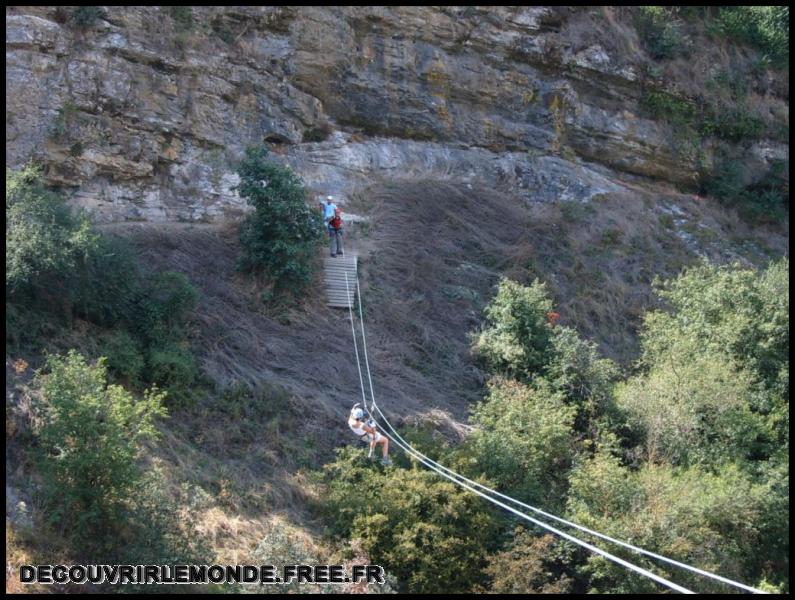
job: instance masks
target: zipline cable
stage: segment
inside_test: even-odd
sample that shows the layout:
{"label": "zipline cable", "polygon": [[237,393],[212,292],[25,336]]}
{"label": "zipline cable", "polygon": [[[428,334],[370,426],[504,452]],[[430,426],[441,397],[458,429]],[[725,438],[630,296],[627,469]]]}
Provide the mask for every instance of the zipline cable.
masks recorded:
{"label": "zipline cable", "polygon": [[[540,521],[528,515],[481,492],[467,484],[438,469],[429,459],[414,449],[404,441],[400,442],[384,431],[384,435],[408,454],[414,457],[436,473],[450,480],[454,483],[511,512],[531,522],[587,549],[676,591],[687,594],[693,594],[694,592],[629,562]],[[373,405],[384,418],[389,425],[390,429],[398,435],[375,402],[366,349],[366,341],[364,337],[363,320],[362,321],[363,347],[373,403]],[[357,292],[359,296],[360,320],[361,318],[361,300],[357,276]],[[357,345],[355,344],[356,359],[360,362]]]}
{"label": "zipline cable", "polygon": [[357,366],[364,407],[367,408],[367,402],[365,394],[365,389],[363,383],[363,379],[360,361],[358,359],[359,356],[353,318],[353,314],[351,306],[352,304],[352,300],[348,284],[348,278],[347,271],[344,271],[346,284],[346,288],[351,326],[354,344],[357,360]]}
{"label": "zipline cable", "polygon": [[[655,553],[611,537],[551,514],[501,493],[468,478],[440,464],[412,448],[416,453],[441,469],[471,484],[509,501],[559,522],[634,551],[715,580],[744,589],[753,593],[766,594],[766,592],[698,568]],[[402,443],[398,446],[410,446],[395,429],[375,401],[371,375],[366,345],[359,280],[357,275],[357,295],[359,299],[359,310],[360,322],[363,340],[363,347],[372,403],[389,428]],[[356,355],[359,361],[358,349]]]}
{"label": "zipline cable", "polygon": [[435,472],[491,502],[533,523],[608,559],[655,581],[671,589],[686,594],[694,594],[694,592],[625,560],[615,556],[595,546],[559,530],[491,497],[446,473],[437,468],[428,461],[420,457],[418,453],[409,446],[404,446],[384,431],[384,435],[394,442],[408,454],[412,455]]}

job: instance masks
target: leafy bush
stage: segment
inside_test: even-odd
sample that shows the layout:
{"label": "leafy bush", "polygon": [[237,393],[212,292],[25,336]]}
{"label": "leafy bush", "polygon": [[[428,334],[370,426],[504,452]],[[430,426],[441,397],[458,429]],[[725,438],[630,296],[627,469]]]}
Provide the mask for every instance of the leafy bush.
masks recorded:
{"label": "leafy bush", "polygon": [[138,307],[143,300],[142,281],[143,277],[140,266],[128,244],[118,238],[98,234],[96,248],[87,258],[82,268],[72,273],[72,283],[76,288],[75,299],[71,311],[81,318],[104,327],[111,327],[128,322],[130,331],[135,334],[137,328],[144,329],[144,325],[136,318],[140,311]]}
{"label": "leafy bush", "polygon": [[326,140],[332,132],[332,128],[329,123],[324,122],[315,127],[309,128],[305,130],[302,136],[302,142],[321,142]]}
{"label": "leafy bush", "polygon": [[[173,494],[166,491],[166,477],[158,459],[152,464],[136,483],[127,512],[125,526],[114,541],[113,548],[101,558],[120,564],[212,564],[215,560],[211,540],[203,533],[195,515],[199,513],[199,509],[208,507],[195,500],[197,495],[190,485],[183,484]],[[132,586],[130,591],[150,593],[154,591],[173,592],[173,586],[165,585],[160,591],[150,585]]]}
{"label": "leafy bush", "polygon": [[100,340],[99,355],[106,357],[107,368],[115,375],[118,380],[133,388],[137,388],[141,385],[145,367],[145,361],[140,344],[126,331],[121,330],[103,336]]}
{"label": "leafy bush", "polygon": [[700,464],[716,467],[722,461],[756,461],[769,459],[787,438],[783,431],[788,425],[788,291],[787,260],[773,265],[763,274],[735,266],[717,267],[706,264],[691,268],[674,280],[657,285],[660,294],[671,306],[672,312],[657,311],[646,315],[642,335],[644,373],[628,381],[618,393],[618,402],[647,433],[647,451],[678,464]]}
{"label": "leafy bush", "polygon": [[101,6],[78,6],[71,12],[70,22],[81,28],[88,28],[94,25],[97,20],[104,17],[105,13]]}
{"label": "leafy bush", "polygon": [[70,539],[94,549],[99,545],[113,545],[115,534],[125,521],[125,512],[135,486],[141,480],[141,472],[136,462],[143,441],[157,437],[154,420],[167,414],[163,406],[164,393],[154,390],[145,392],[144,397],[137,401],[120,386],[106,384],[106,367],[102,359],[93,367],[78,353],[71,351],[66,357],[54,356],[47,359],[47,373],[40,372],[36,377],[44,398],[44,423],[39,434],[44,490],[50,518],[62,527]]}
{"label": "leafy bush", "polygon": [[577,431],[583,432],[592,420],[608,411],[612,403],[612,388],[619,375],[618,368],[614,362],[608,359],[602,358],[595,344],[581,339],[575,330],[567,327],[556,327],[553,339],[553,349],[546,373],[546,378],[553,388],[562,392],[567,403],[573,404],[578,408],[577,421],[575,427]]}
{"label": "leafy bush", "polygon": [[661,297],[671,306],[671,312],[658,311],[647,314],[642,335],[644,363],[651,365],[674,351],[682,340],[692,344],[701,352],[725,353],[742,368],[746,368],[769,388],[775,387],[781,369],[788,366],[789,339],[788,334],[788,259],[782,259],[761,272],[738,265],[716,266],[705,263],[686,269],[678,278],[665,282],[656,282],[656,288]]}
{"label": "leafy bush", "polygon": [[397,577],[401,591],[427,593],[468,591],[480,578],[485,556],[493,547],[496,530],[495,518],[478,497],[463,490],[433,473],[418,469],[390,468],[383,470],[372,465],[361,450],[345,448],[338,451],[337,460],[323,468],[328,489],[321,510],[332,526],[334,533],[361,539],[363,548],[374,563],[380,564]]}
{"label": "leafy bush", "polygon": [[690,122],[697,115],[697,108],[693,102],[688,99],[664,91],[652,89],[648,89],[644,91],[640,104],[654,117],[659,118],[663,118],[675,124],[682,124]]}
{"label": "leafy bush", "polygon": [[789,55],[789,6],[729,6],[720,8],[719,14],[711,25],[712,31],[730,38],[756,46],[770,57],[774,64],[780,67],[787,66]]}
{"label": "leafy bush", "polygon": [[57,195],[44,188],[39,170],[31,166],[16,172],[6,169],[6,291],[9,298],[27,303],[43,297],[45,304],[54,303],[58,306],[75,299],[75,291],[72,281],[72,273],[85,263],[86,259],[97,247],[98,236],[93,230],[86,214],[72,211]]}
{"label": "leafy bush", "polygon": [[[732,465],[727,465],[718,475],[696,468],[682,470],[663,465],[648,465],[636,472],[629,470],[607,452],[600,450],[593,459],[584,461],[573,470],[570,477],[569,518],[585,526],[622,539],[631,539],[635,545],[713,572],[738,580],[754,580],[759,574],[748,571],[745,563],[765,546],[758,529],[768,502],[765,486],[756,483]],[[579,572],[588,576],[590,589],[595,592],[628,593],[658,593],[656,584],[593,554]],[[726,592],[725,586],[679,570],[672,572],[668,566],[635,555],[633,561],[689,588],[707,593]]]}
{"label": "leafy bush", "polygon": [[733,142],[761,138],[765,133],[765,125],[763,120],[752,112],[749,107],[741,107],[730,108],[722,104],[712,107],[697,103],[690,99],[678,96],[662,90],[646,89],[639,103],[653,118],[663,119],[676,127],[679,135],[687,134],[699,142],[699,136],[714,136]]}
{"label": "leafy bush", "polygon": [[169,13],[174,23],[175,29],[179,32],[185,32],[191,30],[194,24],[192,8],[193,7],[181,5],[182,6],[172,6],[168,7]]}
{"label": "leafy bush", "polygon": [[199,296],[197,291],[191,284],[187,276],[181,273],[166,271],[157,274],[145,284],[143,306],[144,319],[147,326],[145,334],[152,344],[159,345],[184,337],[189,316],[195,308]]}
{"label": "leafy bush", "polygon": [[552,306],[545,285],[535,281],[529,288],[508,280],[502,280],[496,295],[486,308],[488,327],[475,337],[473,348],[483,359],[491,373],[533,384],[534,388],[554,390],[561,393],[565,402],[576,406],[577,422],[576,431],[585,432],[595,418],[605,413],[611,404],[611,388],[618,375],[617,367],[612,361],[601,358],[595,345],[581,339],[573,329],[554,325]]}
{"label": "leafy bush", "polygon": [[564,594],[570,591],[571,579],[564,574],[560,574],[571,558],[558,552],[560,545],[552,535],[538,536],[518,527],[510,544],[507,549],[488,557],[488,566],[483,571],[493,580],[488,592],[502,594]]}
{"label": "leafy bush", "polygon": [[244,271],[263,271],[270,277],[278,291],[296,290],[310,283],[317,259],[317,248],[323,234],[322,221],[319,212],[307,205],[302,181],[290,169],[267,161],[267,147],[248,148],[245,159],[239,169],[241,182],[236,189],[256,210],[247,217],[240,229],[240,239],[244,250],[237,265]]}
{"label": "leafy bush", "polygon": [[668,7],[658,6],[643,6],[638,8],[636,15],[636,25],[640,37],[646,49],[654,59],[670,59],[680,53],[684,53],[689,49],[690,41],[682,32],[673,12]]}
{"label": "leafy bush", "polygon": [[[61,143],[68,143],[71,139],[71,133],[78,119],[77,115],[78,107],[69,100],[63,106],[58,108],[56,116],[49,130],[49,134],[50,138]],[[78,154],[76,147],[73,155],[78,155],[83,152],[81,147]],[[72,145],[73,149],[76,144],[80,144],[79,141]]]}
{"label": "leafy bush", "polygon": [[474,350],[485,362],[488,368],[494,373],[529,381],[535,376],[540,374],[549,361],[549,355],[552,345],[552,328],[548,322],[547,314],[552,311],[552,303],[548,296],[546,285],[536,280],[528,288],[507,279],[503,279],[500,283],[495,297],[485,309],[488,327],[474,338]]}
{"label": "leafy bush", "polygon": [[[199,295],[183,274],[166,271],[145,277],[128,244],[119,239],[102,235],[94,229],[86,213],[70,209],[56,194],[43,187],[39,170],[29,167],[16,172],[7,170],[6,239],[7,341],[22,347],[37,344],[53,345],[53,333],[60,327],[67,327],[75,317],[104,329],[99,351],[107,354],[111,371],[127,384],[154,383],[173,386],[172,399],[182,398],[198,374],[195,362],[183,341],[187,335],[187,323]],[[141,367],[145,357],[149,369]]]}
{"label": "leafy bush", "polygon": [[227,44],[232,44],[235,40],[235,33],[230,23],[223,18],[223,15],[219,15],[212,20],[210,24],[212,32],[220,39]]}
{"label": "leafy bush", "polygon": [[707,112],[701,119],[699,126],[702,135],[715,135],[723,139],[737,142],[747,139],[759,138],[764,132],[765,128],[762,119],[750,113],[748,109],[724,109]]}
{"label": "leafy bush", "polygon": [[565,404],[562,395],[546,388],[534,389],[514,381],[497,379],[490,383],[488,397],[473,410],[471,422],[478,426],[468,438],[462,451],[468,458],[465,464],[473,476],[485,475],[510,495],[532,503],[548,506],[561,501],[565,494],[565,473],[573,458],[574,446],[573,426],[576,409]]}
{"label": "leafy bush", "polygon": [[704,178],[701,187],[703,193],[714,196],[727,205],[736,208],[743,217],[753,223],[779,223],[785,220],[788,214],[788,182],[783,175],[785,162],[775,161],[768,172],[757,182],[746,185],[741,171],[740,162],[723,158],[717,165],[713,174]]}
{"label": "leafy bush", "polygon": [[725,461],[735,461],[749,458],[759,436],[764,435],[764,417],[753,412],[750,406],[753,390],[747,374],[741,372],[721,355],[711,355],[695,352],[681,343],[648,373],[631,379],[617,391],[616,400],[619,406],[627,411],[630,426],[646,433],[646,454],[651,462],[661,461],[681,465],[700,464],[715,468]]}
{"label": "leafy bush", "polygon": [[147,380],[167,388],[170,393],[170,405],[172,406],[176,403],[183,403],[191,399],[191,389],[198,379],[198,370],[193,355],[186,349],[172,343],[164,346],[156,346],[150,352],[147,358],[148,371]]}

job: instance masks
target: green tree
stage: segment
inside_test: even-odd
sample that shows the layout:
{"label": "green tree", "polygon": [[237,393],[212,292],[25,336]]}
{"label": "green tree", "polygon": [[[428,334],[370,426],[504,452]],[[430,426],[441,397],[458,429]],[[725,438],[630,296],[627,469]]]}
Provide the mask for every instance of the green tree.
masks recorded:
{"label": "green tree", "polygon": [[137,400],[120,386],[107,384],[104,359],[92,366],[78,353],[70,351],[66,357],[54,356],[47,360],[47,373],[39,372],[36,377],[44,399],[43,423],[39,436],[45,494],[51,520],[59,525],[69,538],[92,549],[113,544],[114,534],[123,523],[133,491],[141,478],[141,471],[137,463],[143,441],[156,438],[155,419],[166,416],[163,405],[164,393],[153,390],[145,392],[143,399]]}
{"label": "green tree", "polygon": [[317,257],[317,246],[323,235],[321,214],[307,205],[303,185],[299,177],[289,169],[266,160],[268,151],[265,146],[247,149],[246,157],[238,169],[241,181],[237,188],[239,192],[255,210],[243,223],[240,230],[240,238],[243,250],[237,266],[242,270],[252,272],[264,272],[272,279],[276,291],[295,290],[307,285],[311,280]]}
{"label": "green tree", "polygon": [[529,502],[551,507],[565,498],[566,472],[570,466],[574,453],[573,427],[576,407],[565,404],[563,395],[544,386],[538,389],[508,379],[494,379],[489,386],[489,396],[475,407],[470,421],[478,426],[469,436],[460,452],[467,460],[458,459],[473,476],[485,475],[507,493]]}
{"label": "green tree", "polygon": [[650,55],[656,59],[671,59],[679,53],[685,53],[690,49],[690,39],[681,32],[681,24],[677,18],[676,11],[670,7],[656,6],[642,6],[637,8],[635,21],[639,36]]}
{"label": "green tree", "polygon": [[574,404],[577,408],[577,420],[574,428],[581,433],[587,431],[599,417],[611,411],[613,402],[613,387],[619,376],[619,370],[614,362],[601,356],[595,344],[580,338],[575,330],[567,327],[555,327],[552,342],[551,358],[546,370],[545,378],[549,381],[553,388],[563,393],[567,403]]}
{"label": "green tree", "polygon": [[327,489],[321,509],[332,526],[335,533],[360,539],[364,549],[375,563],[381,564],[398,579],[400,590],[423,593],[466,592],[481,579],[481,571],[485,564],[485,556],[493,549],[497,523],[493,515],[480,499],[433,473],[420,468],[374,468],[361,451],[346,448],[339,451],[336,461],[324,467]]}
{"label": "green tree", "polygon": [[142,383],[154,383],[171,388],[171,401],[187,398],[198,376],[198,368],[186,342],[190,317],[198,301],[199,294],[184,274],[172,272],[144,273],[130,246],[122,239],[100,234],[83,211],[71,209],[60,196],[43,185],[40,171],[32,166],[17,171],[7,170],[6,231],[7,246],[6,265],[7,304],[6,309],[7,340],[15,347],[27,347],[34,344],[57,350],[58,331],[76,318],[102,328],[101,333],[91,336],[84,344],[106,355],[111,372],[127,384],[137,387]]}
{"label": "green tree", "polygon": [[[671,310],[650,312],[646,317],[642,333],[643,363],[649,373],[658,365],[661,371],[671,371],[670,376],[676,376],[668,365],[675,367],[688,357],[693,360],[711,360],[725,364],[713,367],[724,371],[725,386],[730,387],[735,380],[739,388],[746,390],[745,398],[748,409],[767,418],[776,436],[774,446],[788,443],[789,298],[788,293],[788,258],[771,264],[763,273],[736,264],[717,267],[705,263],[688,269],[674,280],[656,284],[660,294]],[[691,369],[690,373],[697,379],[700,375]],[[726,369],[733,369],[735,376]]]}
{"label": "green tree", "polygon": [[500,283],[495,297],[485,309],[488,327],[474,338],[474,350],[481,357],[492,372],[529,382],[533,377],[542,373],[544,367],[548,364],[552,347],[552,327],[548,322],[547,314],[552,311],[552,303],[548,296],[546,285],[536,280],[528,287],[504,278]]}
{"label": "green tree", "polygon": [[507,548],[488,557],[488,565],[484,570],[491,580],[488,592],[502,594],[564,594],[571,591],[571,579],[561,572],[568,557],[557,553],[555,537],[549,534],[540,536],[534,535],[518,526]]}
{"label": "green tree", "polygon": [[788,64],[789,52],[789,6],[729,6],[720,8],[720,12],[714,22],[710,24],[710,28],[715,32],[738,41],[750,44],[759,48],[771,59],[776,66],[783,67]]}
{"label": "green tree", "polygon": [[[718,473],[710,473],[698,467],[681,469],[665,465],[648,464],[636,472],[626,468],[604,448],[591,459],[583,460],[571,471],[568,507],[569,517],[576,522],[619,539],[630,540],[638,546],[736,580],[751,582],[760,580],[760,573],[751,568],[759,553],[767,554],[766,541],[759,531],[769,505],[768,487],[757,483],[735,466],[727,465]],[[588,577],[590,590],[600,593],[651,593],[659,590],[655,584],[598,556],[590,555],[580,572]],[[727,586],[685,572],[633,554],[626,558],[699,592],[727,592]]]}
{"label": "green tree", "polygon": [[748,374],[738,369],[723,355],[712,353],[696,353],[679,343],[676,349],[657,362],[648,373],[632,378],[618,388],[616,396],[617,405],[627,412],[630,426],[646,435],[646,455],[652,462],[662,461],[680,465],[699,464],[716,468],[724,462],[749,459],[757,446],[757,439],[766,433],[764,416],[752,411],[753,387]]}
{"label": "green tree", "polygon": [[[658,543],[663,555],[696,557],[684,562],[714,566],[706,569],[748,582],[788,589],[788,457],[789,435],[788,385],[788,260],[782,259],[761,272],[735,265],[715,266],[706,263],[688,269],[671,281],[655,284],[669,308],[647,314],[643,327],[641,372],[618,387],[615,400],[631,431],[644,433],[646,462],[638,472],[627,471],[616,459],[602,457],[574,470],[570,479],[570,508],[579,512],[580,500],[590,505],[586,512],[601,519],[596,528],[613,526],[617,532],[637,537],[637,526],[631,522],[644,514],[661,522],[649,544]],[[598,504],[626,481],[634,481],[633,499],[608,508]],[[598,589],[629,590],[615,575],[605,575]],[[594,573],[608,573],[600,566]]]}
{"label": "green tree", "polygon": [[86,213],[72,211],[59,196],[45,188],[42,183],[40,169],[30,166],[18,171],[6,170],[6,289],[9,299],[24,302],[36,301],[68,308],[75,299],[77,290],[71,274],[83,265],[97,247],[98,236],[93,230]]}

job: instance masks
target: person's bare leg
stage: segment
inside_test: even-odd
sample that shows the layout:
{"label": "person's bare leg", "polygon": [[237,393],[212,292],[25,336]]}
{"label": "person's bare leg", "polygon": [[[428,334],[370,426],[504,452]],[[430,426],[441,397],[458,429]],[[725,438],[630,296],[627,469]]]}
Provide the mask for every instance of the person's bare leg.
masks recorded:
{"label": "person's bare leg", "polygon": [[389,442],[388,438],[384,437],[382,437],[383,445],[383,458],[386,458],[388,455],[388,442]]}

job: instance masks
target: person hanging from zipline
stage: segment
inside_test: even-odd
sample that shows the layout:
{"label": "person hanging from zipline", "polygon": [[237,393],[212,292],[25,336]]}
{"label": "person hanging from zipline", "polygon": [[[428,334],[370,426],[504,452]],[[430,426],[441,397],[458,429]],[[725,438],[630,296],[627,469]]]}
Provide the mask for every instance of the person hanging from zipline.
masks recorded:
{"label": "person hanging from zipline", "polygon": [[372,460],[374,456],[374,452],[376,444],[382,444],[383,457],[381,463],[388,466],[391,462],[388,456],[388,439],[376,430],[377,426],[372,418],[364,420],[365,415],[365,411],[361,408],[359,402],[353,406],[348,420],[348,424],[352,431],[361,438],[367,436],[370,446],[368,457]]}

